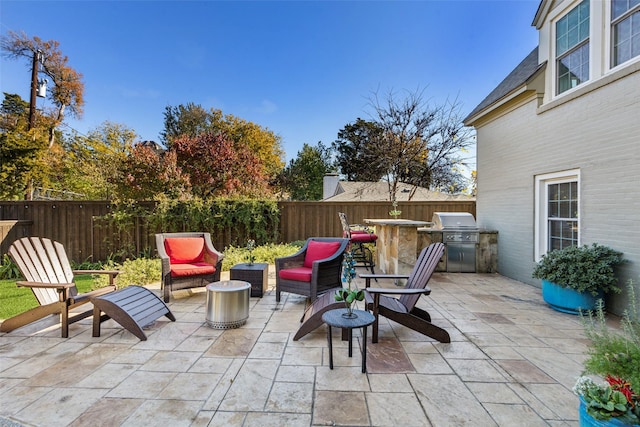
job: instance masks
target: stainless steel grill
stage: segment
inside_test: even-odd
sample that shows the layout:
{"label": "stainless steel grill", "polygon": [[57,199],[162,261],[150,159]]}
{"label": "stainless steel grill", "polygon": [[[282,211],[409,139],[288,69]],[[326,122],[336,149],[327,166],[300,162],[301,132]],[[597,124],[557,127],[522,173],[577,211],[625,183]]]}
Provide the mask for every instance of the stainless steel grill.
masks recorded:
{"label": "stainless steel grill", "polygon": [[464,212],[435,212],[432,217],[433,229],[443,231],[443,242],[446,246],[447,272],[475,272],[476,246],[479,241],[479,230],[472,214]]}

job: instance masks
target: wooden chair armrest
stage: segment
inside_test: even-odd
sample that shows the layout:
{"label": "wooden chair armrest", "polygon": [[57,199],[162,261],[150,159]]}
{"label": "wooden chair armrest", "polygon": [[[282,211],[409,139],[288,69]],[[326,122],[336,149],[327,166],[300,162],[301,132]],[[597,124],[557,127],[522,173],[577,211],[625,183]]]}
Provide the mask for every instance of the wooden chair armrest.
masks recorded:
{"label": "wooden chair armrest", "polygon": [[369,288],[372,279],[408,279],[410,275],[390,274],[358,274],[359,277],[365,279],[365,288]]}
{"label": "wooden chair armrest", "polygon": [[410,275],[392,274],[358,274],[359,278],[370,279],[372,278],[377,279],[408,279]]}
{"label": "wooden chair armrest", "polygon": [[394,294],[398,295],[407,294],[429,294],[431,291],[431,289],[427,287],[425,288],[400,288],[396,289],[384,288],[367,288],[366,291],[372,294]]}
{"label": "wooden chair armrest", "polygon": [[75,274],[107,274],[111,275],[116,276],[121,272],[117,270],[73,270],[74,275]]}
{"label": "wooden chair armrest", "polygon": [[68,289],[73,287],[76,285],[73,283],[59,283],[55,284],[38,282],[18,281],[17,280],[16,285],[21,287],[40,288],[64,289]]}
{"label": "wooden chair armrest", "polygon": [[73,270],[75,271],[71,271],[75,274],[105,274],[109,275],[109,286],[114,285],[114,278],[121,272],[117,270]]}

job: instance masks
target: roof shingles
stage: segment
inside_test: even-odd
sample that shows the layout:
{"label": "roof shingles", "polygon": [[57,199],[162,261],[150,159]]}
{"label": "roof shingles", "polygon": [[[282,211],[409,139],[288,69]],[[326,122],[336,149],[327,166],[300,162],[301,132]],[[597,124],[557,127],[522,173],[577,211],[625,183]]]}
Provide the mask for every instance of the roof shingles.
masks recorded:
{"label": "roof shingles", "polygon": [[506,96],[527,82],[544,64],[538,64],[538,47],[536,47],[529,54],[477,107],[462,121],[465,123],[480,112]]}

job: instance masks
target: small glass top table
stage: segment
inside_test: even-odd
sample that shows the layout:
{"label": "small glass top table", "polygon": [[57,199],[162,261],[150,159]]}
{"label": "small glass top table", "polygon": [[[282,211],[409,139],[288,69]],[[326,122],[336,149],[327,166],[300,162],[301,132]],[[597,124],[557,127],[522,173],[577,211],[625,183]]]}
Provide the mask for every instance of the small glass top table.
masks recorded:
{"label": "small glass top table", "polygon": [[327,336],[329,352],[329,357],[330,369],[333,369],[332,329],[332,327],[342,328],[348,330],[348,356],[352,358],[352,330],[355,328],[362,328],[362,373],[366,373],[366,356],[367,334],[367,327],[375,322],[375,318],[371,313],[361,310],[352,310],[358,316],[354,318],[344,318],[342,314],[347,312],[347,308],[328,310],[322,316],[323,322],[327,324]]}

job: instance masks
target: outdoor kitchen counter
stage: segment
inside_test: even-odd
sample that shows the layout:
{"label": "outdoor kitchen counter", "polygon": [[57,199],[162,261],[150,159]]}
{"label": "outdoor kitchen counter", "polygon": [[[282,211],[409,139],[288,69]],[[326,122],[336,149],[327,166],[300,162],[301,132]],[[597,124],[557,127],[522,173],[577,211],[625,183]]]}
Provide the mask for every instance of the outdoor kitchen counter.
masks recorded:
{"label": "outdoor kitchen counter", "polygon": [[[479,229],[479,242],[476,249],[476,273],[498,273],[498,230]],[[425,227],[418,228],[418,248],[425,247],[432,243],[443,242],[443,231]],[[443,256],[436,269],[437,272],[447,272],[447,267],[446,256]]]}
{"label": "outdoor kitchen counter", "polygon": [[421,228],[431,224],[430,222],[401,219],[364,219],[364,223],[368,225],[375,226],[378,239],[376,243],[376,255],[377,259],[376,266],[382,273],[389,274],[410,274],[415,264],[419,250],[418,228]]}

